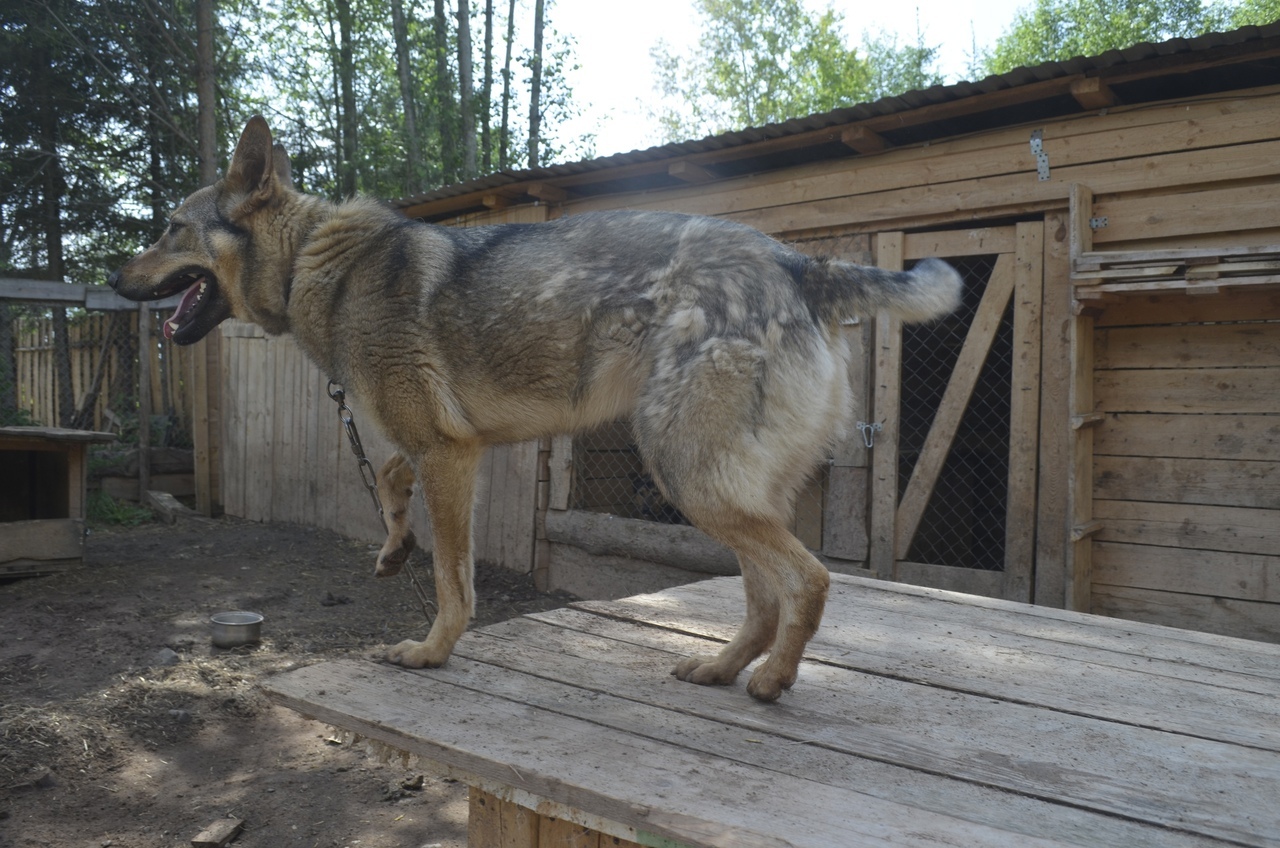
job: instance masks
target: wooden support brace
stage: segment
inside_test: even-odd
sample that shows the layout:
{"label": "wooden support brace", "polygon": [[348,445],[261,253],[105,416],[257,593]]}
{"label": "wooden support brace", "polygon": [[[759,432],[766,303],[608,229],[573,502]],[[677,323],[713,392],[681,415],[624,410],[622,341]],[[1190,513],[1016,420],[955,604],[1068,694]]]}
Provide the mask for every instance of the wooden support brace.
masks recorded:
{"label": "wooden support brace", "polygon": [[1079,542],[1094,535],[1104,529],[1104,524],[1100,521],[1092,521],[1082,525],[1077,525],[1072,528],[1071,537],[1071,542]]}
{"label": "wooden support brace", "polygon": [[1078,430],[1098,426],[1103,423],[1104,417],[1102,413],[1095,412],[1085,414],[1075,415],[1071,417],[1071,426],[1073,430]]}
{"label": "wooden support brace", "polygon": [[845,129],[841,134],[840,139],[843,144],[862,154],[878,153],[889,147],[889,143],[884,137],[867,127],[859,125]]}
{"label": "wooden support brace", "polygon": [[1091,110],[1108,108],[1120,104],[1120,99],[1108,85],[1098,77],[1088,77],[1071,82],[1070,90],[1071,94],[1083,108]]}
{"label": "wooden support brace", "polygon": [[678,161],[668,166],[668,175],[692,184],[696,184],[708,182],[716,178],[714,174],[705,168],[690,161]]}
{"label": "wooden support brace", "polygon": [[531,196],[546,203],[561,203],[571,198],[572,194],[564,188],[544,182],[535,182],[527,185],[525,190]]}

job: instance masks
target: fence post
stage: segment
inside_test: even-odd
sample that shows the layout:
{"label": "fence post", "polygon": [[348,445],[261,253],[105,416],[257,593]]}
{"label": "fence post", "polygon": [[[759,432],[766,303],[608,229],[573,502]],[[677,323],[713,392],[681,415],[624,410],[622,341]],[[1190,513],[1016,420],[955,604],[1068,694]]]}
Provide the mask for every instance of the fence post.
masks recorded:
{"label": "fence post", "polygon": [[150,486],[150,455],[152,400],[151,361],[152,348],[151,331],[152,317],[150,304],[143,303],[139,305],[138,328],[138,467],[138,500],[140,504],[146,505],[146,494]]}

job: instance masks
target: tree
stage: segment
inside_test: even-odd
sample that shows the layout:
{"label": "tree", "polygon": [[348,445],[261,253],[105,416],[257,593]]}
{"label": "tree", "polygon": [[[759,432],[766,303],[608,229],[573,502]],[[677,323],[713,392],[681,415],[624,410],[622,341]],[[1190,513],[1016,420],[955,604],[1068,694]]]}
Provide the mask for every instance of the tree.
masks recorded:
{"label": "tree", "polygon": [[1018,13],[1010,27],[997,41],[984,62],[987,73],[1000,74],[1016,68],[1081,56],[1097,56],[1109,50],[1125,48],[1141,42],[1158,42],[1179,37],[1191,37],[1208,32],[1261,21],[1257,19],[1270,13],[1270,21],[1280,16],[1280,4],[1273,0],[1251,0],[1247,3],[1203,5],[1199,0],[1035,0],[1034,4]]}
{"label": "tree", "polygon": [[530,89],[528,156],[529,167],[536,168],[539,164],[539,147],[541,139],[541,88],[543,80],[543,41],[545,21],[544,10],[544,0],[534,0],[535,4],[533,52],[530,61],[531,80]]}
{"label": "tree", "polygon": [[903,49],[888,35],[874,40],[862,52],[845,44],[842,16],[830,9],[815,16],[798,0],[696,0],[703,26],[697,49],[689,56],[676,56],[662,43],[651,52],[656,67],[657,87],[666,107],[655,116],[667,141],[771,123],[851,105],[892,93],[941,81],[930,68],[937,52],[919,42]]}

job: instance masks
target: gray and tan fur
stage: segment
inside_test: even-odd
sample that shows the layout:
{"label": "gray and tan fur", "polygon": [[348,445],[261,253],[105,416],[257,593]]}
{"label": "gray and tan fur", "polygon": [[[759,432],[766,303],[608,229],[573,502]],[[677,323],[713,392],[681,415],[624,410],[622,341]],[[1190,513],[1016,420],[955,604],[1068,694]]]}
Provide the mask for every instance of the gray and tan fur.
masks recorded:
{"label": "gray and tan fur", "polygon": [[225,180],[192,194],[175,212],[161,240],[112,275],[111,284],[126,298],[149,301],[185,289],[190,293],[166,328],[179,343],[193,343],[230,315],[294,337],[313,362],[363,401],[400,453],[384,466],[378,483],[391,525],[378,562],[379,573],[395,573],[414,543],[405,513],[415,478],[421,482],[432,523],[439,615],[425,641],[405,641],[389,649],[390,660],[413,668],[444,664],[473,612],[471,519],[477,468],[486,446],[575,431],[629,416],[640,452],[661,491],[693,524],[737,552],[744,578],[748,610],[741,631],[717,656],[687,658],[674,669],[678,678],[700,684],[729,684],[750,661],[769,652],[748,683],[749,694],[767,702],[794,683],[803,648],[819,627],[830,577],[824,568],[787,529],[795,492],[840,434],[849,411],[848,349],[838,329],[840,319],[885,311],[908,321],[932,320],[957,306],[961,281],[947,264],[929,259],[907,274],[805,256],[752,229],[717,219],[660,213],[605,212],[566,217],[547,224],[448,229],[414,222],[369,199],[335,204],[293,191],[286,158],[262,118],[253,118],[243,132]]}

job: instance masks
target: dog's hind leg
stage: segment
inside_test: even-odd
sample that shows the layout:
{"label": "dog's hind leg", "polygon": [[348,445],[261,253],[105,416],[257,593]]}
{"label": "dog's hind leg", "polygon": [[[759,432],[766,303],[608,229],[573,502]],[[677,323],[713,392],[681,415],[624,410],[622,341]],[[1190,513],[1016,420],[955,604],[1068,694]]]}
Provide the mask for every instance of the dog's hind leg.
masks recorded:
{"label": "dog's hind leg", "polygon": [[767,649],[770,655],[754,672],[746,689],[758,700],[773,701],[794,684],[805,646],[819,629],[830,581],[828,570],[787,530],[780,518],[747,515],[710,514],[700,523],[703,529],[738,553],[747,597],[747,615],[739,632],[714,658],[694,657],[681,662],[674,672],[680,679],[703,684],[728,684],[747,665]]}
{"label": "dog's hind leg", "polygon": [[377,477],[377,491],[381,502],[388,535],[378,555],[375,573],[378,577],[397,575],[416,545],[416,539],[408,523],[408,510],[415,480],[414,470],[410,462],[400,453],[395,453],[383,466]]}
{"label": "dog's hind leg", "polygon": [[446,661],[474,613],[475,601],[474,597],[471,523],[477,471],[485,447],[477,443],[452,441],[435,444],[417,459],[417,471],[432,523],[433,547],[433,566],[439,612],[425,641],[405,640],[389,650],[388,659],[403,666],[415,668],[438,667]]}

